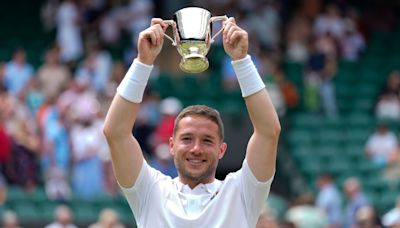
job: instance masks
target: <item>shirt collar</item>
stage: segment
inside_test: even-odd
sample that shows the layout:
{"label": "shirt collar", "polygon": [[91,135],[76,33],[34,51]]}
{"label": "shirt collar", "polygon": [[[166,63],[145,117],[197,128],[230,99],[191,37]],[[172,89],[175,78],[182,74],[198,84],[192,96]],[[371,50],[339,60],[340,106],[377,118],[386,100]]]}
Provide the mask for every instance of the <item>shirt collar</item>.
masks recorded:
{"label": "shirt collar", "polygon": [[177,190],[182,193],[187,193],[199,195],[202,194],[207,193],[211,194],[217,191],[221,184],[221,181],[216,179],[214,179],[214,181],[210,183],[205,184],[201,183],[196,186],[195,188],[191,189],[188,184],[183,184],[179,179],[179,177],[177,177],[173,179],[174,182]]}

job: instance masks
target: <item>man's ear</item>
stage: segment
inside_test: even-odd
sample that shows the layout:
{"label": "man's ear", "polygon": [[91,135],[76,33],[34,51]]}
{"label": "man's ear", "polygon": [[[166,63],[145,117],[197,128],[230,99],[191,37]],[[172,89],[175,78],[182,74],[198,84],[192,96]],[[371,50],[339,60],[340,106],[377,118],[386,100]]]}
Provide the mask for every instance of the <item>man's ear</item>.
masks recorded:
{"label": "man's ear", "polygon": [[169,140],[169,150],[171,155],[174,156],[175,155],[173,149],[174,142],[173,141],[173,137],[170,137]]}
{"label": "man's ear", "polygon": [[225,154],[225,153],[227,149],[227,144],[224,142],[220,145],[218,157],[220,159],[222,159]]}

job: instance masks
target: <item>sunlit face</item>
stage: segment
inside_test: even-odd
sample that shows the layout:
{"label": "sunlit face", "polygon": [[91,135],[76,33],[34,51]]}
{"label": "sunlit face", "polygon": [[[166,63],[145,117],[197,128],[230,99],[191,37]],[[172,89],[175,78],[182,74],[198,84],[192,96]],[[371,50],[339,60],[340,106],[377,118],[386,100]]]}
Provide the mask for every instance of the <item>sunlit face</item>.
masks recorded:
{"label": "sunlit face", "polygon": [[218,133],[218,125],[205,117],[199,116],[187,116],[180,120],[175,136],[170,139],[170,149],[182,183],[187,184],[192,187],[193,187],[200,183],[209,183],[213,181],[215,177],[215,174],[219,159],[221,159],[226,151],[226,144],[223,143]]}

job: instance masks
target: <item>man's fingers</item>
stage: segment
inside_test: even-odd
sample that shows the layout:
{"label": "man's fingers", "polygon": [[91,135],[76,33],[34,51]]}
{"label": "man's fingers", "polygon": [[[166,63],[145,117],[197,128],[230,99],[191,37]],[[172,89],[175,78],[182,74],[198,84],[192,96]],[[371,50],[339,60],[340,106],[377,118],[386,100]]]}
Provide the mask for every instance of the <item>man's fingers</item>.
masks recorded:
{"label": "man's fingers", "polygon": [[232,35],[235,31],[240,30],[238,31],[242,30],[241,28],[237,26],[234,18],[232,17],[229,18],[229,19],[224,22],[224,29],[223,33],[224,41],[231,44],[232,42]]}
{"label": "man's fingers", "polygon": [[150,30],[145,30],[147,31],[143,31],[141,35],[143,39],[145,39],[149,41],[152,45],[157,45],[157,37],[155,32]]}
{"label": "man's fingers", "polygon": [[226,34],[224,34],[225,42],[230,43],[228,44],[233,44],[234,41],[238,38],[245,33],[244,31],[235,25],[233,26],[228,26],[227,31],[226,29]]}
{"label": "man's fingers", "polygon": [[247,34],[246,32],[238,30],[234,31],[230,37],[229,44],[233,44],[236,40],[240,40],[241,39],[246,38]]}
{"label": "man's fingers", "polygon": [[152,18],[151,21],[151,26],[156,25],[154,24],[159,24],[163,23],[163,19],[159,18]]}
{"label": "man's fingers", "polygon": [[230,17],[222,23],[224,24],[224,25],[229,23],[236,24],[235,18],[234,17]]}
{"label": "man's fingers", "polygon": [[158,24],[155,25],[149,28],[142,32],[142,35],[144,39],[148,39],[151,43],[153,45],[157,46],[163,43],[164,33],[160,25]]}
{"label": "man's fingers", "polygon": [[148,35],[149,33],[148,37],[149,37],[151,42],[153,45],[157,45],[157,37],[155,33],[156,32],[149,32]]}
{"label": "man's fingers", "polygon": [[164,32],[165,32],[169,25],[166,23],[165,23],[163,19],[159,18],[152,18],[151,22],[151,26],[158,25],[156,24],[160,25]]}
{"label": "man's fingers", "polygon": [[161,30],[157,30],[158,40],[158,45],[161,45],[163,43],[164,37],[164,31],[162,28]]}

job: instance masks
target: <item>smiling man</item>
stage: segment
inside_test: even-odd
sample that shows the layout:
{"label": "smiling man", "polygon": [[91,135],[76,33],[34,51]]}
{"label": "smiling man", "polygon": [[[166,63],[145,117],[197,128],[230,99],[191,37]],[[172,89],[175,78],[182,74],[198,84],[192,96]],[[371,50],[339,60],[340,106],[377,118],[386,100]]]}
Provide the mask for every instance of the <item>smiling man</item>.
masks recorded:
{"label": "smiling man", "polygon": [[138,227],[255,227],[265,199],[268,195],[275,171],[275,166],[278,140],[280,132],[280,123],[267,91],[248,53],[248,33],[236,25],[234,18],[230,18],[224,22],[223,43],[225,51],[231,58],[254,130],[246,149],[246,157],[240,170],[230,174],[222,181],[215,179],[218,162],[225,154],[228,146],[224,142],[224,131],[222,122],[218,111],[203,105],[196,105],[185,108],[176,118],[173,135],[170,140],[170,150],[178,171],[178,177],[173,179],[150,167],[144,159],[140,146],[131,133],[142,99],[144,90],[155,60],[161,50],[165,31],[168,26],[160,19],[152,19],[151,26],[140,33],[138,41],[138,56],[133,62],[120,85],[108,112],[103,130],[110,147],[115,174],[135,216]]}

